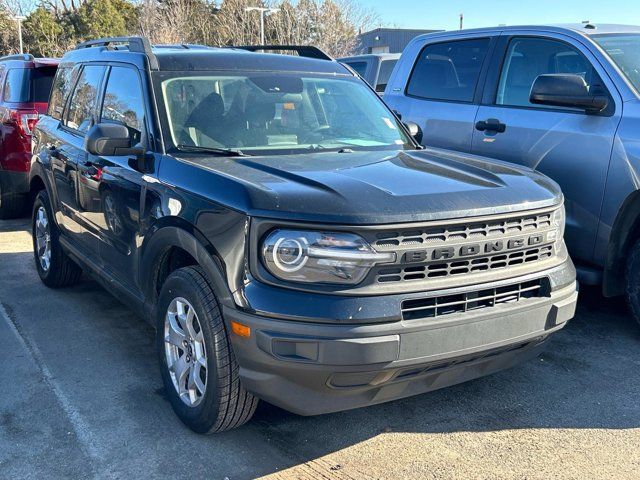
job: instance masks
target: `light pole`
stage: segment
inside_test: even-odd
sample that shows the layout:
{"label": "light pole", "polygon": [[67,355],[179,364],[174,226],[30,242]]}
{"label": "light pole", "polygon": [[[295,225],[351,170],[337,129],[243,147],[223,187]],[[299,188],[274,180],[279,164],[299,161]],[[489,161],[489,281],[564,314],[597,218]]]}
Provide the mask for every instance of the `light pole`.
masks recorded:
{"label": "light pole", "polygon": [[26,19],[26,17],[21,15],[17,15],[12,18],[17,21],[18,25],[19,46],[20,54],[24,53],[23,48],[22,27],[21,28],[22,22],[22,21]]}
{"label": "light pole", "polygon": [[244,10],[248,12],[252,11],[256,11],[260,12],[260,29],[261,45],[265,45],[264,22],[265,14],[277,13],[280,9],[275,8],[261,7],[248,7]]}

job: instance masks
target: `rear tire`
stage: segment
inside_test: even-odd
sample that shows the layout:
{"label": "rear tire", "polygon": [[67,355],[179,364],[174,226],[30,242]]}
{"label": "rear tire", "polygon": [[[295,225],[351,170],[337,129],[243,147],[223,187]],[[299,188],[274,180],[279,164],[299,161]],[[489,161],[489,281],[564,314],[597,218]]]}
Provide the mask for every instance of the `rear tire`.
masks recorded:
{"label": "rear tire", "polygon": [[9,193],[5,194],[0,194],[0,219],[12,219],[24,216],[26,209],[27,198],[25,195],[13,194]]}
{"label": "rear tire", "polygon": [[202,267],[192,266],[176,270],[168,277],[163,286],[158,300],[156,338],[158,354],[165,391],[175,412],[182,422],[197,433],[211,434],[239,427],[251,418],[258,404],[258,399],[242,387],[238,373],[239,367],[232,349],[217,300]]}
{"label": "rear tire", "polygon": [[638,240],[631,249],[627,258],[626,275],[626,296],[628,305],[635,320],[640,324],[640,240]]}
{"label": "rear tire", "polygon": [[59,288],[74,285],[80,280],[83,271],[76,263],[72,261],[60,245],[59,238],[60,233],[55,223],[47,191],[43,190],[37,194],[34,204],[32,219],[32,234],[36,269],[43,283],[50,288]]}

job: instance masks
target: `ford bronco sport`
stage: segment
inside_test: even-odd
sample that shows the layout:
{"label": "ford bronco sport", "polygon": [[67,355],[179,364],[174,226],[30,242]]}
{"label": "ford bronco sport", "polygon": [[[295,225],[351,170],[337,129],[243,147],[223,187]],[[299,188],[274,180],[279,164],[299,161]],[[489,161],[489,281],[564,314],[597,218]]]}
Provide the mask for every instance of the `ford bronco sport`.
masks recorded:
{"label": "ford bronco sport", "polygon": [[165,390],[177,415],[195,431],[209,433],[237,427],[250,419],[259,398],[305,416],[374,404],[433,390],[494,372],[538,355],[546,339],[573,316],[577,297],[575,271],[563,242],[564,214],[562,194],[554,182],[526,168],[446,151],[420,149],[374,91],[344,66],[310,47],[292,47],[299,55],[281,55],[240,49],[181,46],[151,47],[144,37],[93,40],[64,55],[55,81],[51,105],[36,127],[31,187],[37,194],[32,215],[36,270],[46,286],[59,287],[77,282],[83,270],[93,274],[105,287],[156,324],[158,353]]}

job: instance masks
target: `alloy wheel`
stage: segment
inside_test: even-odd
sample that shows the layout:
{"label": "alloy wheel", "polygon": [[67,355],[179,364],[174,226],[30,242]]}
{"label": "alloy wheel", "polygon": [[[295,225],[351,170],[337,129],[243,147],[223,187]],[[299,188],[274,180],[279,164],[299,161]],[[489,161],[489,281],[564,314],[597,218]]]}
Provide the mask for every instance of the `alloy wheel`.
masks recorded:
{"label": "alloy wheel", "polygon": [[202,400],[206,391],[207,379],[207,358],[203,331],[197,315],[192,305],[185,298],[179,297],[172,301],[166,312],[164,328],[164,335],[166,362],[174,387],[182,401],[190,407],[196,407]]}
{"label": "alloy wheel", "polygon": [[47,213],[45,208],[41,205],[37,210],[35,222],[35,231],[37,255],[42,269],[45,273],[49,270],[51,263],[51,238],[50,227]]}

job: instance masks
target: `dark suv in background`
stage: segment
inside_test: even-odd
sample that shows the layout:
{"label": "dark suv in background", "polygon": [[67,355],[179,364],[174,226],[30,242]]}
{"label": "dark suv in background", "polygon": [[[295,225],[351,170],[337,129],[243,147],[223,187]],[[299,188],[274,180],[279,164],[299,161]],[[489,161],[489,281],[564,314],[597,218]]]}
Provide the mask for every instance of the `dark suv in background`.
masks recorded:
{"label": "dark suv in background", "polygon": [[53,79],[57,68],[58,59],[36,58],[28,54],[20,54],[0,58],[0,218],[12,218],[26,212],[29,189],[28,175],[31,159],[31,138],[33,129],[40,115],[46,112]]}
{"label": "dark suv in background", "polygon": [[563,197],[555,182],[531,170],[477,157],[419,147],[376,94],[349,69],[310,47],[292,47],[300,56],[259,53],[244,49],[179,46],[151,47],[145,38],[91,40],[65,55],[56,74],[49,110],[35,128],[31,188],[34,193],[33,232],[36,268],[44,284],[56,288],[77,282],[83,269],[156,325],[158,358],[167,395],[178,416],[195,431],[209,433],[240,426],[252,416],[259,397],[296,413],[310,415],[370,405],[433,390],[494,372],[538,355],[547,338],[573,316],[577,297],[575,271],[563,242],[564,218]]}

